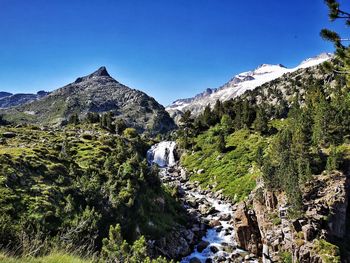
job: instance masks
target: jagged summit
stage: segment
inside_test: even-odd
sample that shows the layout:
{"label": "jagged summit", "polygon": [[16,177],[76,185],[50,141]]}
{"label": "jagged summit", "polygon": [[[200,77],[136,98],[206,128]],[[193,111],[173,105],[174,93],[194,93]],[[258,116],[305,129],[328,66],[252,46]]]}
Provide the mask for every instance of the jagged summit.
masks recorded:
{"label": "jagged summit", "polygon": [[106,77],[110,78],[114,80],[109,74],[105,66],[103,66],[101,67],[92,73],[86,76],[77,78],[75,82],[74,83],[76,84],[81,82],[84,81],[96,78],[105,77]]}
{"label": "jagged summit", "polygon": [[263,64],[259,65],[256,69],[256,70],[262,68],[271,67],[275,67],[286,68],[284,65],[280,64]]}
{"label": "jagged summit", "polygon": [[98,70],[97,70],[88,76],[91,77],[100,77],[102,76],[111,77],[108,72],[105,66],[100,67]]}

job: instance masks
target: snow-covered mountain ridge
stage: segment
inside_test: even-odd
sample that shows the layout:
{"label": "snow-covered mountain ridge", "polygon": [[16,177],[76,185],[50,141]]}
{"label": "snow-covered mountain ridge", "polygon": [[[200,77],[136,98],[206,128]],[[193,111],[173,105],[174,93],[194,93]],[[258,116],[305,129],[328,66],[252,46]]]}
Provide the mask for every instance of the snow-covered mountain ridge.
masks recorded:
{"label": "snow-covered mountain ridge", "polygon": [[323,54],[304,60],[296,68],[287,68],[280,64],[273,65],[271,64],[262,64],[254,70],[240,73],[236,75],[230,80],[222,86],[216,89],[207,89],[203,92],[191,98],[177,100],[167,107],[166,108],[170,115],[174,117],[187,110],[191,110],[192,114],[197,115],[209,104],[214,105],[217,100],[224,101],[234,98],[241,95],[248,90],[251,90],[275,79],[282,77],[284,74],[311,67],[318,65],[332,58],[334,56],[330,53],[321,53]]}

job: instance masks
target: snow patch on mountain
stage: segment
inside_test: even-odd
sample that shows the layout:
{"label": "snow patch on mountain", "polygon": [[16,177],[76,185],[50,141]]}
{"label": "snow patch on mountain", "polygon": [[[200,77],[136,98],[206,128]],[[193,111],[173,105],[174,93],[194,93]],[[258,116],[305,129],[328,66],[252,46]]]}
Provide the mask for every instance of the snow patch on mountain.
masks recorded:
{"label": "snow patch on mountain", "polygon": [[208,89],[192,98],[182,99],[177,100],[167,107],[166,109],[172,117],[178,115],[187,110],[191,110],[194,115],[198,115],[208,104],[214,105],[217,100],[224,101],[234,98],[241,95],[245,92],[256,88],[266,83],[281,77],[285,74],[293,72],[302,69],[315,66],[328,60],[334,56],[330,53],[323,53],[315,57],[307,59],[302,62],[295,68],[287,68],[280,64],[275,65],[271,64],[262,64],[254,70],[245,72],[235,75],[232,79],[222,86],[217,89]]}

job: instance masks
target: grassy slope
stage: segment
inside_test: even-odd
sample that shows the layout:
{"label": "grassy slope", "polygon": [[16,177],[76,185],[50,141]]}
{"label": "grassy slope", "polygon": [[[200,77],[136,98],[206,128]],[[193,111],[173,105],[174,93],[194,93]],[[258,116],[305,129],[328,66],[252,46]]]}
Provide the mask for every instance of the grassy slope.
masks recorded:
{"label": "grassy slope", "polygon": [[[234,200],[241,200],[245,198],[255,186],[255,182],[260,173],[258,169],[255,169],[255,163],[258,147],[265,148],[267,144],[266,139],[256,133],[252,133],[248,130],[240,130],[231,134],[226,137],[226,153],[219,153],[216,149],[216,144],[218,137],[218,131],[219,127],[214,127],[197,137],[195,141],[197,150],[193,153],[184,155],[181,160],[183,165],[190,171],[194,172],[190,180],[196,180],[200,182],[202,186],[206,187],[210,185],[215,186],[214,190],[223,190],[224,194]],[[200,169],[204,169],[204,173],[200,174],[195,173]]]}
{"label": "grassy slope", "polygon": [[90,259],[85,259],[77,256],[68,254],[61,252],[54,252],[46,256],[35,258],[18,258],[12,257],[2,253],[0,253],[0,263],[91,263],[94,261]]}
{"label": "grassy slope", "polygon": [[[120,155],[125,156],[131,156],[137,152],[133,147],[147,148],[148,146],[131,139],[123,138],[121,143],[115,144],[116,137],[107,135],[105,130],[87,125],[79,127],[67,127],[65,131],[57,130],[41,130],[34,126],[20,128],[0,127],[0,236],[14,235],[20,233],[20,217],[37,222],[45,222],[45,226],[53,231],[66,224],[73,224],[75,215],[79,218],[83,212],[87,202],[103,215],[104,219],[99,224],[101,233],[105,232],[104,228],[109,229],[108,224],[116,224],[113,213],[120,214],[125,213],[128,217],[121,223],[127,233],[131,235],[135,232],[136,226],[140,228],[142,234],[153,239],[163,236],[171,230],[175,223],[184,223],[183,213],[179,204],[171,197],[169,192],[154,183],[148,174],[138,174],[134,167],[116,158]],[[111,185],[111,191],[107,192],[107,178],[103,169],[107,157],[113,154],[112,163],[119,172],[124,168],[126,180],[122,179],[115,186]],[[0,254],[0,262],[50,262],[47,257],[42,261],[27,261],[30,259],[12,259]],[[102,199],[102,192],[116,199],[110,199],[123,204],[111,204]],[[13,132],[17,135],[12,138],[6,138],[2,135],[7,132]],[[86,171],[92,168],[96,169],[92,177],[86,177]],[[62,156],[62,148],[65,143],[69,157]],[[72,197],[72,212],[67,212],[69,202]],[[111,207],[107,214],[102,206],[107,204]],[[129,209],[128,200],[133,199],[135,203]],[[67,262],[80,262],[79,259],[71,258]],[[119,179],[114,171],[111,175]],[[161,206],[155,206],[155,202],[160,202]],[[54,262],[64,262],[66,261],[50,261]],[[144,149],[137,151],[142,153]],[[127,172],[129,165],[131,170]],[[118,210],[120,206],[123,211]]]}

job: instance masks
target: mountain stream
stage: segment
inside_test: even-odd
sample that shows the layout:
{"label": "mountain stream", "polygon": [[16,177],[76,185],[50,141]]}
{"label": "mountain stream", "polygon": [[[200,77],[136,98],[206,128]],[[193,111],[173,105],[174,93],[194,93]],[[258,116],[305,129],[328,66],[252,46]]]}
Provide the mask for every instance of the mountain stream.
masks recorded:
{"label": "mountain stream", "polygon": [[[174,177],[169,171],[179,168],[176,163],[174,151],[175,151],[176,143],[172,141],[163,141],[151,147],[147,154],[147,159],[150,164],[155,163],[160,167],[160,177],[163,182],[176,181],[182,189],[187,202],[184,205],[188,212],[196,210],[200,216],[201,221],[208,222],[208,227],[206,233],[203,237],[201,242],[195,246],[191,254],[182,259],[180,263],[194,263],[225,262],[238,262],[231,259],[237,258],[237,255],[245,255],[245,262],[258,262],[246,252],[237,248],[234,238],[234,230],[231,219],[233,218],[234,210],[231,204],[216,197],[217,195],[201,190],[199,186],[195,187],[189,187],[184,181]],[[201,211],[201,206],[197,202],[194,206],[190,200],[204,200],[206,205],[210,207],[212,212],[204,213]]]}

